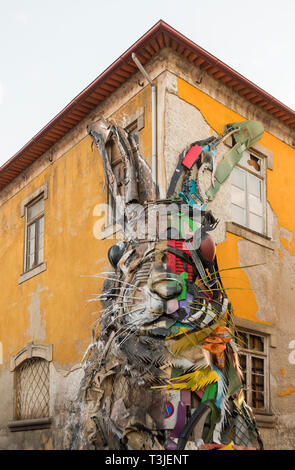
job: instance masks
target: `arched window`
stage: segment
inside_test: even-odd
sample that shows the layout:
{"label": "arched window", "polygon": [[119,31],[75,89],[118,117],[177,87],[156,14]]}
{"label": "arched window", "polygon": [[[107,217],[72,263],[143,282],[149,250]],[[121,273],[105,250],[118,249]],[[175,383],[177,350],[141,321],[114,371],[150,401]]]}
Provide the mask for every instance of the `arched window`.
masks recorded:
{"label": "arched window", "polygon": [[49,417],[49,398],[50,400],[49,389],[50,384],[49,379],[49,362],[45,359],[38,357],[32,357],[21,363],[15,370],[15,419],[20,420],[42,418]]}
{"label": "arched window", "polygon": [[41,345],[36,345],[31,342],[16,355],[11,360],[10,370],[14,373],[14,390],[15,394],[14,407],[14,420],[37,420],[41,418],[49,418],[50,414],[50,363],[52,360],[52,345],[47,346]]}

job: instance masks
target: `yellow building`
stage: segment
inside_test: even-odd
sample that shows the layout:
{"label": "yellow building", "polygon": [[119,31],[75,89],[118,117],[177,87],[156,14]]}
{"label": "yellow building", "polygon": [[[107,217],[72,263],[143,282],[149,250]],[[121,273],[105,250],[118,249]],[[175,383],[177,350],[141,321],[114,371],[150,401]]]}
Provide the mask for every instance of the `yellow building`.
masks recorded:
{"label": "yellow building", "polygon": [[[265,130],[262,139],[251,148],[237,169],[234,178],[227,180],[209,207],[220,221],[215,237],[220,269],[238,267],[242,269],[224,271],[222,277],[233,304],[236,324],[246,339],[241,354],[249,400],[253,407],[267,448],[295,449],[293,410],[295,403],[295,375],[294,371],[295,323],[293,315],[294,284],[295,222],[293,207],[295,196],[295,113],[284,105],[166,24],[160,21],[82,92],[24,147],[0,168],[0,274],[1,296],[0,329],[0,430],[0,449],[62,449],[65,423],[64,415],[69,403],[75,399],[83,371],[81,364],[86,349],[95,334],[96,322],[101,306],[93,300],[102,289],[102,278],[95,275],[110,270],[106,252],[115,241],[99,235],[108,221],[102,217],[101,205],[108,202],[102,159],[87,130],[87,126],[98,119],[105,118],[136,134],[141,155],[152,168],[152,89],[132,59],[132,52],[136,54],[154,82],[157,92],[157,174],[160,198],[165,196],[180,153],[190,143],[223,131],[225,124],[247,120],[262,121]],[[228,141],[221,150],[225,151],[231,145]]]}

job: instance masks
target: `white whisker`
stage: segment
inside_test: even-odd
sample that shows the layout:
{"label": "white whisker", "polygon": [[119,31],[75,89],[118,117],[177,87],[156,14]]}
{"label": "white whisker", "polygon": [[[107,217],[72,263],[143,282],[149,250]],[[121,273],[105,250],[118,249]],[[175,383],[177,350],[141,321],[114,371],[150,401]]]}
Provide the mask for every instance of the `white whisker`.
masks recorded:
{"label": "white whisker", "polygon": [[[122,284],[128,285],[129,286],[136,287],[136,285],[132,283],[128,283],[130,282],[119,280],[121,279],[107,277],[101,276],[105,279],[107,279],[118,282]],[[100,277],[100,275],[95,275],[95,277]],[[142,290],[141,288],[137,287],[138,290]]]}
{"label": "white whisker", "polygon": [[[132,296],[127,296],[119,294],[109,294],[108,297],[119,297],[125,299],[130,299],[141,300],[143,299],[138,297]],[[101,294],[100,298],[105,296],[107,294]]]}

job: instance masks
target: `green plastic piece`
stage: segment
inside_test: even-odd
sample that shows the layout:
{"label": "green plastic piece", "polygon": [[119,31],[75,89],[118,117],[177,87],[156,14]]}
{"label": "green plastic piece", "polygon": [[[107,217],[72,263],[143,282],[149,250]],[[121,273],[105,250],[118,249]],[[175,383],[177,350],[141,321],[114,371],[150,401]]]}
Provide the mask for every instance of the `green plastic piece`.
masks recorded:
{"label": "green plastic piece", "polygon": [[214,182],[214,187],[212,184],[206,193],[208,200],[213,200],[221,185],[229,176],[235,166],[240,160],[244,151],[250,147],[262,137],[264,130],[262,123],[255,121],[245,121],[243,122],[228,124],[225,128],[240,128],[239,132],[232,135],[235,143],[234,147],[226,153],[222,160],[218,165],[215,173]]}
{"label": "green plastic piece", "polygon": [[242,383],[232,363],[230,362],[229,361],[228,374],[228,385],[227,396],[229,397],[233,395],[234,395],[240,391],[242,387]]}
{"label": "green plastic piece", "polygon": [[241,129],[239,133],[233,134],[233,138],[236,143],[245,144],[246,148],[250,147],[262,137],[264,132],[264,128],[261,122],[257,121],[250,120],[236,123],[227,124],[226,128],[237,128]]}
{"label": "green plastic piece", "polygon": [[205,422],[209,425],[209,429],[208,433],[205,438],[204,441],[206,443],[212,442],[214,430],[217,423],[220,421],[221,417],[221,410],[217,408],[217,407],[214,402],[215,401],[207,401],[207,405],[211,408],[211,412],[208,416]]}
{"label": "green plastic piece", "polygon": [[200,228],[201,224],[198,223],[191,218],[187,215],[185,214],[180,213],[176,214],[180,217],[181,221],[183,220],[184,221],[189,225],[190,229],[194,232]]}
{"label": "green plastic piece", "polygon": [[211,400],[216,398],[218,388],[217,383],[210,383],[206,388],[202,398],[202,403],[206,401],[207,400]]}
{"label": "green plastic piece", "polygon": [[190,230],[194,232],[200,229],[201,225],[202,224],[198,223],[188,216],[189,215],[184,214],[179,213],[175,214],[172,214],[169,218],[168,226],[175,229],[178,233],[180,238],[186,239],[188,230],[184,228],[188,226]]}
{"label": "green plastic piece", "polygon": [[177,300],[185,300],[187,295],[187,288],[185,280],[188,279],[188,274],[187,272],[183,272],[178,276],[181,277],[184,281],[184,285],[183,289],[181,293],[177,298]]}
{"label": "green plastic piece", "polygon": [[211,185],[206,193],[207,196],[209,201],[213,200],[218,191],[219,191],[221,185],[214,177],[214,188],[213,185]]}

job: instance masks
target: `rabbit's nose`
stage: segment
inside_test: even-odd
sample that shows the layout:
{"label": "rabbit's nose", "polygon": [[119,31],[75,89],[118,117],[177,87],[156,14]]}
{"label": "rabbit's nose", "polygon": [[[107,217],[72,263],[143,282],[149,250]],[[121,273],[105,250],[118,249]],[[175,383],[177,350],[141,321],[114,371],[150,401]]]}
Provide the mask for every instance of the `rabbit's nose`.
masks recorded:
{"label": "rabbit's nose", "polygon": [[184,287],[184,282],[182,278],[176,274],[168,272],[163,264],[155,265],[154,266],[150,274],[148,282],[148,286],[151,292],[155,293],[163,299],[171,299],[177,297],[182,291]]}

